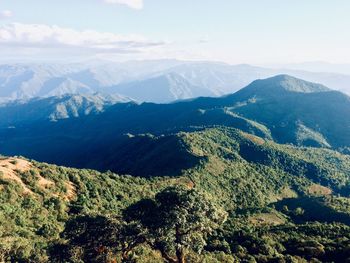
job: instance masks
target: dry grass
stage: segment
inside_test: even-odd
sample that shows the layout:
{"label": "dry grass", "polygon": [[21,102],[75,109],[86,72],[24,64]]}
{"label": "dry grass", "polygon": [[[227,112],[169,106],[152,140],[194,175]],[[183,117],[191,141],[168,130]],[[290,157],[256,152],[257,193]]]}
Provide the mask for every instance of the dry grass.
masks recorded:
{"label": "dry grass", "polygon": [[74,184],[72,182],[68,181],[66,183],[65,181],[66,192],[63,198],[68,201],[73,201],[71,200],[75,199],[76,195],[76,188]]}
{"label": "dry grass", "polygon": [[274,213],[259,213],[261,214],[257,214],[250,217],[249,218],[250,223],[254,225],[268,225],[275,226],[284,224],[286,221],[283,217]]}
{"label": "dry grass", "polygon": [[52,187],[56,184],[55,183],[39,175],[38,178],[37,185],[42,188],[45,189],[47,189]]}
{"label": "dry grass", "polygon": [[[19,173],[27,172],[31,170],[35,170],[33,164],[26,160],[18,158],[2,158],[0,161],[0,174],[2,178],[9,181],[13,181],[20,185],[23,189],[23,194],[35,194],[23,181]],[[65,200],[69,201],[73,200],[76,196],[76,188],[72,182],[68,181],[64,183],[66,188],[66,193],[53,193],[48,192],[48,194],[53,194],[51,195],[57,197],[62,196]],[[43,190],[47,190],[52,189],[53,191],[57,191],[56,186],[54,182],[50,180],[45,178],[38,173],[36,173],[36,183],[35,181],[37,187]]]}
{"label": "dry grass", "polygon": [[243,132],[241,132],[242,136],[249,140],[258,145],[263,145],[265,142],[265,140],[257,136],[253,135]]}
{"label": "dry grass", "polygon": [[28,171],[32,168],[32,164],[29,162],[25,160],[17,158],[7,158],[3,159],[0,159],[0,171],[4,180],[12,180],[19,184],[23,189],[23,193],[26,194],[33,194],[33,192],[25,185],[20,177],[19,178],[18,172],[24,172]]}
{"label": "dry grass", "polygon": [[310,195],[317,196],[323,196],[330,195],[332,194],[332,190],[326,187],[322,186],[318,184],[313,184],[308,188],[308,192]]}

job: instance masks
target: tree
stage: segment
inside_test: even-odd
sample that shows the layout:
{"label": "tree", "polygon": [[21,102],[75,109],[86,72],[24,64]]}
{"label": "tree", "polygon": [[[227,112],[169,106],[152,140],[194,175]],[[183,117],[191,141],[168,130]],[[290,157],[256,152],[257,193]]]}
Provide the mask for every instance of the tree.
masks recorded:
{"label": "tree", "polygon": [[127,262],[131,251],[137,246],[143,244],[148,245],[153,249],[160,251],[164,260],[170,263],[183,263],[187,252],[192,251],[200,253],[206,244],[207,237],[211,232],[219,227],[226,219],[227,213],[213,203],[204,195],[193,189],[189,190],[181,187],[170,187],[157,194],[154,199],[143,199],[123,210],[123,217],[109,216],[78,216],[68,222],[62,235],[67,242],[53,246],[51,252],[51,260],[59,262],[69,261],[78,262]]}
{"label": "tree", "polygon": [[[123,262],[127,260],[129,252],[137,245],[145,242],[145,238],[146,234],[142,232],[146,230],[136,222],[129,222],[127,223],[118,217],[92,216],[85,215],[77,217],[67,222],[65,229],[62,235],[67,242],[60,244],[55,244],[51,249],[51,261],[58,262],[72,261],[77,262]],[[119,260],[115,260],[118,258],[122,258]]]}
{"label": "tree", "polygon": [[227,213],[213,203],[204,195],[193,189],[188,189],[178,186],[168,188],[157,194],[154,200],[146,199],[134,204],[124,211],[125,219],[130,222],[138,222],[147,230],[148,236],[145,238],[147,243],[154,249],[159,250],[166,261],[173,263],[181,263],[185,262],[185,255],[190,249],[200,254],[206,244],[207,235],[220,226],[226,219]]}

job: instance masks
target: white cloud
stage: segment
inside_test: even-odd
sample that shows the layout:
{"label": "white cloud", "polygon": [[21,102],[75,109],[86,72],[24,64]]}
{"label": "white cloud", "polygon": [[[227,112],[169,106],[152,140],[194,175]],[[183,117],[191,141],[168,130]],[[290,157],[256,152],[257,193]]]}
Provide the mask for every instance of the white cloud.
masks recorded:
{"label": "white cloud", "polygon": [[154,47],[164,46],[166,43],[159,41],[152,41],[148,40],[142,36],[134,35],[122,35],[105,32],[99,32],[91,30],[79,31],[73,29],[58,27],[60,26],[51,26],[40,24],[27,24],[14,23],[0,26],[0,45],[4,47],[18,48],[59,49],[73,50],[78,52],[83,50],[98,53],[134,53],[146,51]]}
{"label": "white cloud", "polygon": [[210,41],[210,39],[208,35],[204,35],[206,36],[202,36],[198,41],[198,43],[203,44],[209,43]]}
{"label": "white cloud", "polygon": [[71,61],[92,58],[98,58],[119,60],[140,59],[175,58],[186,59],[201,58],[202,54],[198,48],[198,40],[193,43],[174,42],[172,41],[157,41],[151,40],[139,35],[122,35],[113,33],[90,30],[80,31],[68,28],[38,24],[9,23],[9,24],[0,25],[0,56],[2,60],[13,61]]}
{"label": "white cloud", "polygon": [[143,0],[102,0],[106,3],[113,4],[119,4],[126,5],[131,8],[138,9],[142,9],[143,7]]}
{"label": "white cloud", "polygon": [[0,19],[5,19],[13,17],[13,12],[9,10],[3,10],[1,11],[0,12]]}

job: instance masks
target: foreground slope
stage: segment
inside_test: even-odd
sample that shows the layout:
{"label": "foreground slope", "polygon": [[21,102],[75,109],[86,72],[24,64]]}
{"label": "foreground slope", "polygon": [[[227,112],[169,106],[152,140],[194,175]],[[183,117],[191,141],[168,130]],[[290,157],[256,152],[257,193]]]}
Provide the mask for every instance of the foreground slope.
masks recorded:
{"label": "foreground slope", "polygon": [[[207,241],[207,245],[194,262],[200,262],[205,257],[211,262],[221,261],[223,257],[234,260],[291,258],[309,260],[313,258],[335,260],[337,255],[346,255],[346,240],[339,240],[340,236],[347,238],[350,221],[350,157],[330,150],[311,148],[301,148],[277,144],[271,141],[234,129],[221,127],[194,132],[181,132],[169,138],[151,136],[131,137],[131,141],[124,141],[125,151],[129,152],[132,165],[126,162],[116,163],[115,170],[145,176],[160,175],[163,170],[172,176],[153,177],[148,179],[142,177],[117,175],[111,172],[101,173],[91,170],[81,170],[56,166],[18,158],[2,158],[0,162],[0,218],[3,223],[0,227],[0,256],[4,259],[44,262],[49,260],[49,249],[52,244],[65,242],[59,235],[63,230],[67,221],[81,215],[119,215],[123,209],[143,198],[151,198],[154,194],[171,185],[181,185],[188,188],[194,188],[210,197],[213,202],[223,207],[230,215],[226,225]],[[143,258],[153,262],[162,262],[157,253],[146,246],[137,252],[142,255],[136,262],[141,262]],[[151,140],[148,156],[143,159],[137,155],[138,140]],[[313,247],[313,251],[323,245],[324,251],[316,254],[301,249],[306,246]],[[311,232],[319,231],[325,236],[321,240]],[[292,241],[298,235],[299,241]],[[332,254],[331,247],[337,253]]]}

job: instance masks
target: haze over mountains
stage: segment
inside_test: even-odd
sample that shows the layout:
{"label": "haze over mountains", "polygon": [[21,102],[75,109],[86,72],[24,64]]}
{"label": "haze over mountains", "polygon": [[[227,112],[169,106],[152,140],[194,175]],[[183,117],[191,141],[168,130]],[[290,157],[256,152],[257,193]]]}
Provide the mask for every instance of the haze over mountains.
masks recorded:
{"label": "haze over mountains", "polygon": [[335,73],[336,72],[342,74],[349,75],[350,73],[350,64],[342,63],[344,64],[331,63],[323,61],[312,61],[310,62],[298,63],[276,64],[269,64],[265,65],[265,67],[278,68],[285,68],[297,70],[316,72],[331,72]]}
{"label": "haze over mountains", "polygon": [[171,60],[155,60],[153,61],[132,61],[120,63],[105,62],[61,65],[57,64],[12,64],[0,66],[0,102],[20,99],[25,100],[38,97],[60,96],[66,94],[92,94],[97,93],[126,97],[141,102],[145,101],[149,102],[164,103],[176,100],[188,99],[203,96],[220,96],[233,93],[247,85],[255,79],[265,78],[281,74],[287,74],[310,81],[323,84],[330,88],[350,94],[350,75],[337,73],[315,72],[293,69],[273,69],[244,65],[232,65],[215,62],[195,62]]}

